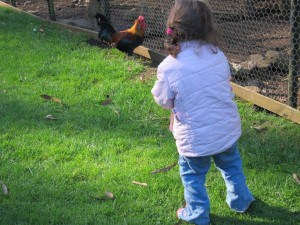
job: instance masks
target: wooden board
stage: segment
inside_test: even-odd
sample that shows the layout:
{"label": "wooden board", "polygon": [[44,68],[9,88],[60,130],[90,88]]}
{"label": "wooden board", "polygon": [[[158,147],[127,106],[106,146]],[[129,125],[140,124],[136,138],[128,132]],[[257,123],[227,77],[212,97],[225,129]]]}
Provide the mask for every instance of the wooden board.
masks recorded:
{"label": "wooden board", "polygon": [[230,83],[233,89],[233,91],[237,96],[263,108],[276,114],[291,120],[292,121],[297,123],[300,124],[300,111],[296,109],[289,107],[289,106],[282,103],[276,101],[267,97],[252,91],[244,87],[238,85],[234,83]]}
{"label": "wooden board", "polygon": [[141,46],[137,47],[134,51],[134,53],[149,59],[157,63],[159,63],[163,61],[166,56],[167,55],[164,55],[158,52],[152,50],[143,46]]}
{"label": "wooden board", "polygon": [[[254,92],[244,87],[238,85],[234,83],[231,83],[234,93],[239,97],[243,99],[261,107],[276,114],[288,119],[296,123],[300,124],[300,111],[290,107],[289,106],[262,95]],[[153,61],[159,63],[167,56],[160,53],[153,51],[152,50],[142,46],[140,46],[134,50],[134,53],[140,55]],[[43,20],[56,24],[72,31],[84,33],[92,38],[98,39],[97,32],[65,24],[42,19]],[[10,7],[28,14],[33,16],[35,15],[30,14],[19,9],[15,8],[10,5],[0,1],[0,7]],[[42,18],[36,17],[40,19]]]}

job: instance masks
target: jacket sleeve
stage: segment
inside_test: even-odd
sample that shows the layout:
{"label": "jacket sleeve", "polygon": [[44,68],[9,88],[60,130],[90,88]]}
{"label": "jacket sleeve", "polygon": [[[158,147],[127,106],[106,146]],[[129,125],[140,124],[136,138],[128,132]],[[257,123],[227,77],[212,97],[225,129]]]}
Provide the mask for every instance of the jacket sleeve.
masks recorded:
{"label": "jacket sleeve", "polygon": [[169,82],[163,71],[159,68],[158,67],[157,77],[157,81],[156,81],[154,86],[151,91],[152,94],[156,103],[164,108],[169,109],[175,108],[174,107],[174,99],[175,97],[173,92],[170,87]]}

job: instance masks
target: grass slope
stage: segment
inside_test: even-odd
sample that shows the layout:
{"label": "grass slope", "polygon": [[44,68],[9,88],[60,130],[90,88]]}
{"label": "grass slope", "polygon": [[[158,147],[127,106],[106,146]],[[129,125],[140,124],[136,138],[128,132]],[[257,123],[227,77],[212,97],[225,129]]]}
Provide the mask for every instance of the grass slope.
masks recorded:
{"label": "grass slope", "polygon": [[[0,179],[8,187],[9,195],[0,194],[0,224],[70,224],[74,225],[95,224],[152,224],[176,224],[175,212],[183,200],[183,192],[177,166],[168,172],[152,175],[150,171],[173,164],[177,159],[176,147],[172,135],[167,130],[169,113],[155,105],[150,92],[154,79],[140,80],[140,73],[148,68],[139,60],[125,55],[116,50],[101,49],[87,45],[85,36],[76,35],[27,15],[4,8],[0,8]],[[239,145],[249,186],[257,200],[248,213],[242,215],[231,212],[224,201],[225,189],[221,176],[213,165],[207,177],[207,185],[211,201],[212,224],[230,225],[235,224],[252,225],[295,225],[300,223],[300,188],[292,178],[293,173],[300,173],[299,162],[300,126],[281,118],[258,111],[250,104],[238,100],[243,126],[243,133]],[[61,99],[63,103],[42,99],[42,93]],[[106,200],[104,194],[108,190],[116,197],[112,200]],[[258,132],[250,126],[263,126],[267,126],[265,131]],[[132,181],[146,182],[147,187],[132,184]],[[47,115],[52,115],[56,120],[43,119]],[[108,104],[102,104],[108,100]]]}

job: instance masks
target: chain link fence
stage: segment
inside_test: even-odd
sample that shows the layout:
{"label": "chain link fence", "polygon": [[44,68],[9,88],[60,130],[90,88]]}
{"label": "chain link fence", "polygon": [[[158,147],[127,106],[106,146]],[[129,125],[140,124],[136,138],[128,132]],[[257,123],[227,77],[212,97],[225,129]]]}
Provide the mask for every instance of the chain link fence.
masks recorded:
{"label": "chain link fence", "polygon": [[[234,82],[251,90],[278,101],[299,109],[300,105],[299,87],[300,85],[299,67],[300,61],[299,37],[300,33],[300,0],[225,0],[221,2],[217,0],[210,0],[208,1],[215,15],[216,22],[222,33],[224,38],[224,51],[228,57],[232,67],[232,77]],[[129,0],[125,1],[111,0],[112,1],[99,0],[103,10],[111,19],[117,29],[126,29],[131,22],[140,14],[144,16],[148,24],[148,28],[146,38],[143,45],[151,49],[159,52],[163,52],[163,42],[165,35],[165,24],[169,10],[175,1],[167,0],[157,0],[143,1]]]}
{"label": "chain link fence", "polygon": [[210,3],[212,8],[215,13],[216,21],[222,32],[226,43],[224,50],[228,57],[232,65],[233,81],[238,84],[246,87],[256,92],[280,102],[287,104],[295,108],[300,107],[299,84],[299,60],[300,52],[299,48],[300,20],[300,1],[272,0],[254,0],[232,1],[228,0],[221,3],[211,0]]}
{"label": "chain link fence", "polygon": [[[299,95],[300,77],[300,0],[207,0],[211,8],[214,13],[216,22],[223,35],[224,41],[223,49],[230,62],[232,70],[232,81],[255,92],[263,95],[290,106],[300,109],[300,93]],[[164,54],[163,43],[165,36],[165,25],[168,13],[175,0],[74,0],[69,0],[71,2],[85,6],[85,18],[89,23],[83,27],[98,31],[94,15],[98,12],[105,14],[110,20],[113,26],[118,30],[128,29],[139,15],[143,15],[147,23],[147,28],[146,37],[143,45],[148,48]],[[54,5],[62,1],[68,1],[68,0],[54,0]],[[67,9],[60,9],[61,11],[74,9],[73,6]],[[46,2],[46,0],[30,0],[33,1],[39,1]]]}

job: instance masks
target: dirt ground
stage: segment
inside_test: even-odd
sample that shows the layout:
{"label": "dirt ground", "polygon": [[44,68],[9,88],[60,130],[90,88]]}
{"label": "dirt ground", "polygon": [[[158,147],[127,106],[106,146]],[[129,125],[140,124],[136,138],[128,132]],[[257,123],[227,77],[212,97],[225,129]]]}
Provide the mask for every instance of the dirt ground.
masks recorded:
{"label": "dirt ground", "polygon": [[[95,22],[90,19],[87,14],[87,3],[81,0],[54,0],[54,6],[56,21],[59,22],[65,23],[70,25],[77,26],[88,29],[92,30],[96,30]],[[47,2],[46,0],[17,0],[16,5],[17,3],[17,8],[35,15],[44,19],[50,19]]]}
{"label": "dirt ground", "polygon": [[[287,26],[283,24],[279,24],[277,28],[275,29],[270,26],[268,21],[264,23],[260,22],[259,26],[263,28],[263,33],[254,30],[256,26],[250,27],[246,30],[240,29],[239,32],[243,32],[242,36],[236,35],[236,31],[230,28],[238,29],[243,26],[244,21],[239,22],[235,21],[233,22],[225,22],[222,24],[226,29],[222,30],[224,34],[230,36],[229,41],[231,41],[235,49],[228,49],[227,56],[232,60],[236,62],[240,62],[246,59],[249,55],[257,53],[264,54],[266,49],[270,46],[276,45],[276,49],[285,50],[289,43],[289,30]],[[54,0],[55,14],[57,22],[60,22],[96,31],[99,30],[95,23],[96,21],[88,15],[87,11],[88,5],[84,0]],[[265,77],[262,76],[256,84],[260,90],[260,93],[282,103],[287,103],[287,95],[288,89],[287,72],[271,72]],[[25,11],[45,19],[50,19],[46,0],[17,0],[17,8]],[[237,83],[243,86],[247,86],[247,84],[237,80]],[[278,32],[282,32],[280,38],[276,39],[272,38],[278,36]],[[300,94],[299,92],[298,103],[298,108],[300,105]],[[257,73],[254,78],[257,80]],[[244,40],[240,40],[241,36]],[[251,43],[255,43],[255,45],[251,45]],[[151,70],[151,74],[155,73]]]}
{"label": "dirt ground", "polygon": [[[86,5],[87,4],[78,2],[78,0],[54,0],[55,13],[57,20],[64,19],[80,19],[86,17]],[[17,8],[28,12],[38,16],[42,18],[49,19],[48,5],[47,4],[46,0],[17,0]]]}

